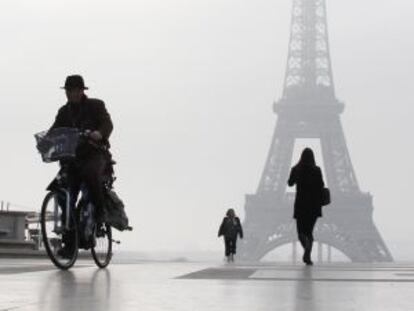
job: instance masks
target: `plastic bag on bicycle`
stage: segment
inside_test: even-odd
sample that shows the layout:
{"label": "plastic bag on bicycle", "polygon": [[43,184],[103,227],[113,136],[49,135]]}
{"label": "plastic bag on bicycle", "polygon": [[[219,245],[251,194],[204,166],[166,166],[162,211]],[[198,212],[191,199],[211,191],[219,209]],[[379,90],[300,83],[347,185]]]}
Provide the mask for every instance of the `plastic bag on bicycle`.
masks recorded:
{"label": "plastic bag on bicycle", "polygon": [[116,191],[109,189],[105,189],[105,200],[104,217],[105,221],[112,227],[120,231],[131,230],[128,224],[129,222],[127,215],[126,215],[123,202],[115,192]]}

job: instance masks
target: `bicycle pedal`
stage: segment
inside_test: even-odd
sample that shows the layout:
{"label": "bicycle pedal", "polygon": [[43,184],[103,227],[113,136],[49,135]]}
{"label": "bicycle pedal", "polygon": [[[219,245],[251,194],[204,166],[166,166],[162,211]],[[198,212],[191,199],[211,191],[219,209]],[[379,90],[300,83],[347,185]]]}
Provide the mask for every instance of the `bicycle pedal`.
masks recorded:
{"label": "bicycle pedal", "polygon": [[112,239],[112,242],[117,244],[121,244],[121,241]]}

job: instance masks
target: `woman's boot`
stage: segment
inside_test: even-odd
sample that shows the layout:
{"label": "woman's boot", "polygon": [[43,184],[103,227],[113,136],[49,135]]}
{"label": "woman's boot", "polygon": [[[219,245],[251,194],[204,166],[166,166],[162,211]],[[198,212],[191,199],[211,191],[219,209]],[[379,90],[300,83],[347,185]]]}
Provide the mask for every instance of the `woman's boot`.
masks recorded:
{"label": "woman's boot", "polygon": [[313,265],[313,263],[311,259],[311,253],[313,244],[313,240],[311,238],[307,237],[306,236],[305,243],[305,250],[303,258],[304,263],[307,265]]}

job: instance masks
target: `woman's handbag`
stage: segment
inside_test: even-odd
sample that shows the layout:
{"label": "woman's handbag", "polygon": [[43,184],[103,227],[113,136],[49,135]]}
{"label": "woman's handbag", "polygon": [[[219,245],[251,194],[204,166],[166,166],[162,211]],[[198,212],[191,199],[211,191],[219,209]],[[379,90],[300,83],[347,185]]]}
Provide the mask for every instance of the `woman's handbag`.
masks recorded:
{"label": "woman's handbag", "polygon": [[325,206],[330,204],[331,202],[331,197],[329,188],[325,187],[322,189],[321,204],[323,206]]}

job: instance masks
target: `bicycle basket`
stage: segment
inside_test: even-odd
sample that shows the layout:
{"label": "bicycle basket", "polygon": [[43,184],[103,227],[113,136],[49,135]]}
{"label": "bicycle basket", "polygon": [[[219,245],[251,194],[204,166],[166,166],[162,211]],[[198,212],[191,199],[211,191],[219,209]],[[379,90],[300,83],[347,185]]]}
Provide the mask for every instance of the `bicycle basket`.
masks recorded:
{"label": "bicycle basket", "polygon": [[38,150],[41,154],[43,162],[49,163],[52,162],[75,157],[79,139],[79,132],[76,128],[62,127],[60,128],[56,128],[49,131],[45,131],[38,133],[34,135],[36,140],[36,146]]}

